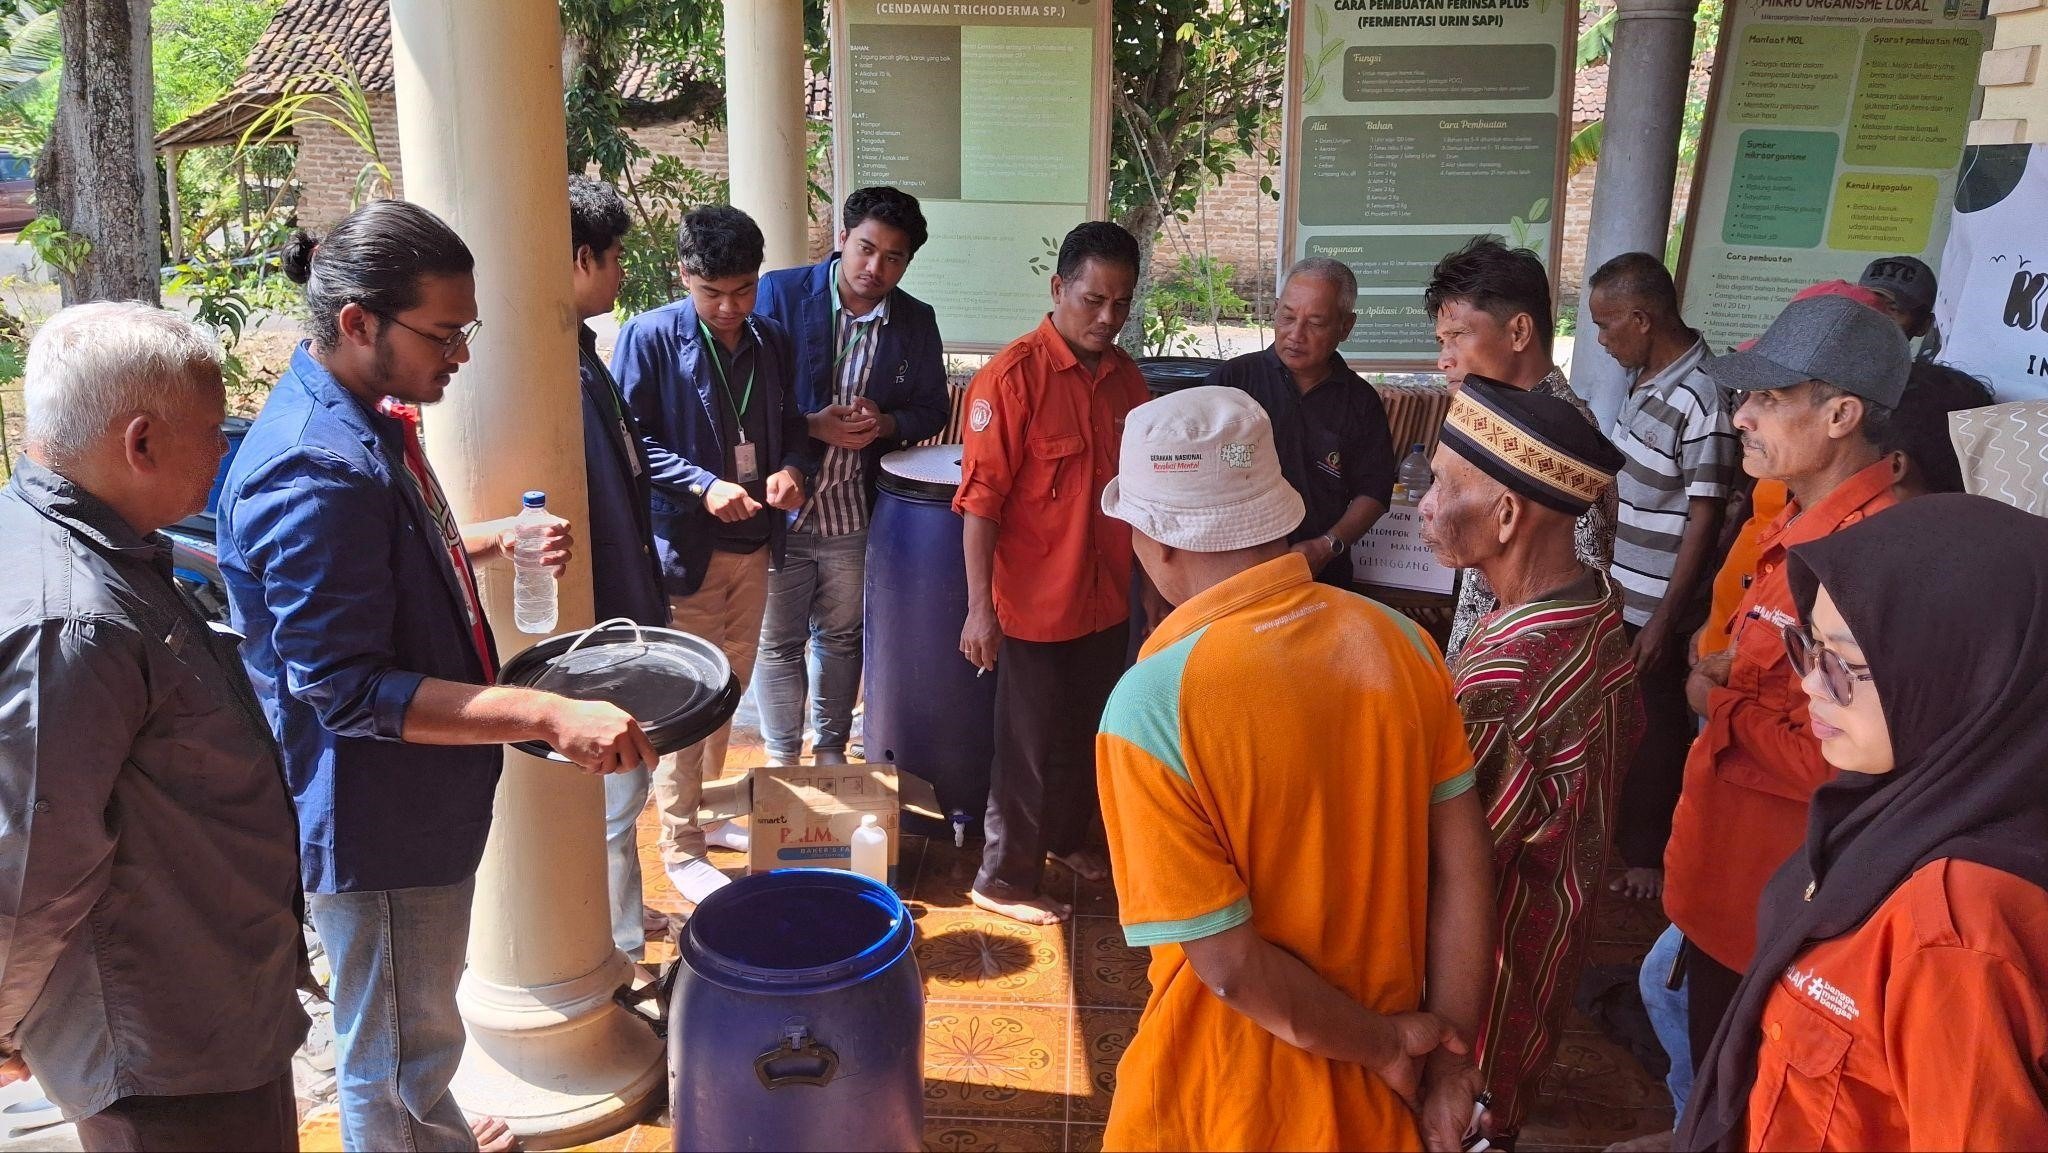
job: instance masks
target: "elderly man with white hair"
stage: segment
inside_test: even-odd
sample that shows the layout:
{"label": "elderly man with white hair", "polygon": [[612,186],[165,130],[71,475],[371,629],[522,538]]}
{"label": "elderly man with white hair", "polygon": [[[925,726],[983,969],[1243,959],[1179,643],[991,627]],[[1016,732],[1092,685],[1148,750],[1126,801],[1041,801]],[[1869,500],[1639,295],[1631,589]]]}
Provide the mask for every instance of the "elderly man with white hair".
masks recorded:
{"label": "elderly man with white hair", "polygon": [[294,818],[275,747],[235,649],[190,609],[174,588],[161,528],[203,508],[223,452],[224,395],[216,340],[180,316],[138,303],[92,303],[62,310],[34,336],[26,362],[26,449],[0,499],[0,799],[0,1084],[33,1074],[91,1149],[297,1149],[296,1104],[289,1061],[308,1030],[295,990],[305,969]]}

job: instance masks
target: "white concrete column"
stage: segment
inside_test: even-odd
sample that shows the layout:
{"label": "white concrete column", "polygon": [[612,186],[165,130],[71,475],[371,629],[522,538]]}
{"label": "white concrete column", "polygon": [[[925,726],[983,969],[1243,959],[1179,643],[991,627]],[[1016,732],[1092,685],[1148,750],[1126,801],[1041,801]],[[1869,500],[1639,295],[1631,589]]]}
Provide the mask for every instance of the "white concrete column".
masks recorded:
{"label": "white concrete column", "polygon": [[[568,218],[559,19],[555,0],[392,0],[391,9],[399,134],[406,195],[443,216],[474,251],[482,331],[446,399],[425,416],[426,444],[458,516],[465,521],[512,515],[524,489],[546,490],[551,512],[587,525]],[[502,1117],[517,1135],[539,1144],[573,1144],[612,1132],[638,1116],[663,1086],[664,1049],[646,1024],[611,1001],[631,969],[610,940],[600,780],[507,749],[491,836],[479,873],[466,972],[458,996],[470,1039],[454,1090],[465,1110]],[[510,570],[483,572],[486,607],[505,658],[529,641],[513,625]],[[587,555],[580,553],[561,583],[560,623],[565,630],[592,623]]]}
{"label": "white concrete column", "polygon": [[801,265],[807,261],[807,143],[804,110],[804,6],[794,0],[724,0],[724,42],[726,50],[727,142],[732,203],[755,218],[766,240],[764,271]]}
{"label": "white concrete column", "polygon": [[[1604,131],[1596,173],[1584,268],[1587,276],[1612,257],[1636,250],[1663,256],[1670,225],[1676,169],[1698,0],[1618,0],[1617,24],[1610,56]],[[1612,422],[1625,396],[1628,375],[1598,344],[1588,295],[1580,286],[1571,376],[1573,387],[1597,413],[1604,427]]]}

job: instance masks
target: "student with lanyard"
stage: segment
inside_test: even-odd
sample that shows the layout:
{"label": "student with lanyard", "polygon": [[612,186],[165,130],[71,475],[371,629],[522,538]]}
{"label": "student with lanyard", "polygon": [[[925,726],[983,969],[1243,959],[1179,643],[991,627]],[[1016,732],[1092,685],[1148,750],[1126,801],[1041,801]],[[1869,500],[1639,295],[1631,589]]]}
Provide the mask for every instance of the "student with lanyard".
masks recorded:
{"label": "student with lanyard", "polygon": [[[654,536],[673,627],[721,646],[743,686],[749,680],[760,638],[771,567],[782,564],[788,512],[799,509],[817,462],[802,412],[793,395],[796,355],[783,326],[753,312],[765,242],[757,224],[737,208],[720,205],[695,209],[684,218],[677,239],[679,265],[689,290],[685,298],[634,318],[620,330],[611,367],[640,430],[650,469]],[[703,781],[723,772],[730,726],[663,760],[654,772],[653,789],[662,824],[660,846],[666,872],[684,898],[695,903],[728,882],[705,858],[706,834],[697,817]],[[744,834],[714,827],[722,845],[745,847]]]}
{"label": "student with lanyard", "polygon": [[[865,552],[878,461],[883,454],[923,440],[942,430],[950,412],[940,336],[933,308],[897,287],[928,233],[917,199],[892,187],[857,189],[846,201],[837,252],[817,264],[770,273],[761,280],[755,314],[779,321],[791,335],[796,355],[796,391],[820,464],[816,485],[790,526],[782,565],[772,574],[761,641],[757,698],[770,763],[793,764],[801,754],[808,697],[818,760],[844,760],[862,667]],[[816,660],[816,684],[807,684],[806,648]]]}

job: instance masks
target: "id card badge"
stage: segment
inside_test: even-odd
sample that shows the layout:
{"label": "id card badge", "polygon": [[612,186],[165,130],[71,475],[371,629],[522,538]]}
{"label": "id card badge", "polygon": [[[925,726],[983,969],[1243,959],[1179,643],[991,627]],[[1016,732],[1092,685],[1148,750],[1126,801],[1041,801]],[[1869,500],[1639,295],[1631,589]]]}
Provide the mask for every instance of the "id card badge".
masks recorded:
{"label": "id card badge", "polygon": [[758,461],[757,444],[746,441],[741,441],[734,446],[735,478],[738,483],[747,484],[759,481],[761,476]]}

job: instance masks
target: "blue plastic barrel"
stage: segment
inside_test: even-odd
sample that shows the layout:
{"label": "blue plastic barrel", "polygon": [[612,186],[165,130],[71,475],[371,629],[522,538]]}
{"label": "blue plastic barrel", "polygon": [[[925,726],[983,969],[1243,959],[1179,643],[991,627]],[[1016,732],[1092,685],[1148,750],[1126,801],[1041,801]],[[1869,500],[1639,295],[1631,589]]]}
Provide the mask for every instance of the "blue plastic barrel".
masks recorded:
{"label": "blue plastic barrel", "polygon": [[985,814],[994,741],[995,674],[980,676],[958,650],[967,607],[961,519],[949,506],[960,480],[960,445],[937,445],[902,450],[882,457],[877,501],[871,521],[865,579],[865,686],[864,749],[869,761],[888,761],[932,784],[957,843]]}
{"label": "blue plastic barrel", "polygon": [[755,874],[738,880],[702,901],[685,926],[670,1013],[669,1057],[675,1150],[916,1150],[923,1146],[923,990],[912,946],[914,927],[907,908],[889,887],[848,871],[797,869]]}

